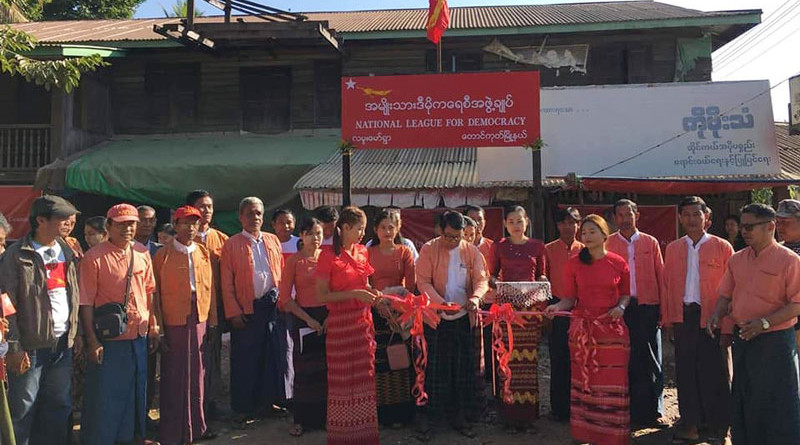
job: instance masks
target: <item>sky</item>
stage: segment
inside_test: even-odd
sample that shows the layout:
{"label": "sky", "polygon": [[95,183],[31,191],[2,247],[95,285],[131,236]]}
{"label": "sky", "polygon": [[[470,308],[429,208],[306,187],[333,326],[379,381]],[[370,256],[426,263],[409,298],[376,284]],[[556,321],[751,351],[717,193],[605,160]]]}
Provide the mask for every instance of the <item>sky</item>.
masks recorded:
{"label": "sky", "polygon": [[[768,79],[773,89],[771,93],[775,121],[787,121],[789,96],[788,77],[800,73],[800,30],[800,0],[661,0],[662,2],[684,7],[708,11],[719,10],[757,9],[763,10],[762,23],[714,53],[712,59],[714,69],[712,77],[714,81],[753,80]],[[257,2],[281,9],[301,12],[310,11],[354,10],[365,9],[365,2],[361,0],[302,0],[298,1],[282,0],[256,0]],[[470,6],[564,3],[575,3],[580,1],[562,0],[551,1],[535,0],[448,0],[450,7]],[[135,17],[163,17],[162,6],[169,8],[176,0],[146,0],[136,11]],[[379,0],[366,9],[381,9],[427,7],[429,1],[421,0]],[[198,7],[208,15],[217,15],[220,11],[201,0],[196,0]]]}

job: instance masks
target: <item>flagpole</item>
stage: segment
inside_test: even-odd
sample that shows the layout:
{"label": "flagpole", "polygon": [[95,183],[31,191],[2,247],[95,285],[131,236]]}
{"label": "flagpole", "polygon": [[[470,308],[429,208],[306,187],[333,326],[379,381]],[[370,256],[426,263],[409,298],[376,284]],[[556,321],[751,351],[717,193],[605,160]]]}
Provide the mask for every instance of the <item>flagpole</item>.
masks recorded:
{"label": "flagpole", "polygon": [[441,37],[439,41],[437,44],[437,71],[438,73],[442,73],[442,50]]}

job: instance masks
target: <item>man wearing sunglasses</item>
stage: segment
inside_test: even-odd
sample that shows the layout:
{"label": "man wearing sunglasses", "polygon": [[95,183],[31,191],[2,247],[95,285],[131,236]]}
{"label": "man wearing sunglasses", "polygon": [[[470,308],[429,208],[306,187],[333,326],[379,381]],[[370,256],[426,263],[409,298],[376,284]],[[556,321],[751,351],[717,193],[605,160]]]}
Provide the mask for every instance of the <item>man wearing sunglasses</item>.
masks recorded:
{"label": "man wearing sunglasses", "polygon": [[713,336],[723,317],[728,314],[735,324],[732,348],[734,377],[732,386],[733,402],[732,444],[800,444],[800,389],[798,385],[798,351],[793,328],[800,313],[800,257],[775,241],[776,212],[770,207],[762,204],[749,204],[742,209],[740,225],[743,237],[748,246],[731,257],[718,290],[720,295],[715,311],[708,325],[708,333]]}
{"label": "man wearing sunglasses", "polygon": [[9,401],[17,444],[67,444],[70,430],[72,347],[80,348],[77,341],[79,299],[76,260],[72,250],[60,236],[69,225],[69,218],[79,213],[72,204],[57,196],[44,195],[33,202],[29,217],[31,232],[7,250],[0,265],[0,282],[18,312],[8,317],[9,327],[8,339],[9,351],[6,360],[9,377]]}

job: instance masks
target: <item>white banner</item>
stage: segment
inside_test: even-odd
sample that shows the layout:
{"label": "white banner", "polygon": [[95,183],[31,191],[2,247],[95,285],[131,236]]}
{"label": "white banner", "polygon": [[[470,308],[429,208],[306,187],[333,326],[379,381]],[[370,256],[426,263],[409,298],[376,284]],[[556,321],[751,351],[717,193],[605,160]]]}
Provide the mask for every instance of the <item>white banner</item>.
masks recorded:
{"label": "white banner", "polygon": [[[780,163],[777,150],[768,81],[743,81],[739,82],[677,83],[668,84],[548,88],[541,90],[541,134],[545,145],[542,152],[543,176],[564,176],[572,172],[582,176],[634,178],[710,175],[736,175],[775,174],[780,172]],[[478,149],[478,173],[481,181],[531,180],[530,153],[518,147]]]}

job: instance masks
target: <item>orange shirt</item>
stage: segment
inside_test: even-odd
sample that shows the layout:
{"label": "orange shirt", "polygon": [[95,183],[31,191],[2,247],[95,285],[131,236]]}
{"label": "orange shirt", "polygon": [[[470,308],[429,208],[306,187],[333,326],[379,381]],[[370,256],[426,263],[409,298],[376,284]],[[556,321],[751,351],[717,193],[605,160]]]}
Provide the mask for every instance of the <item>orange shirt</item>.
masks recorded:
{"label": "orange shirt", "polygon": [[379,246],[374,245],[368,248],[369,256],[369,262],[376,271],[369,277],[373,288],[382,291],[388,287],[393,286],[403,286],[410,292],[414,291],[416,286],[415,267],[413,255],[409,248],[403,245],[396,245],[390,256],[381,252]]}
{"label": "orange shirt", "polygon": [[[662,325],[667,326],[683,322],[683,312],[687,275],[688,248],[686,236],[672,242],[667,246],[664,267],[661,307]],[[700,296],[701,314],[700,325],[704,329],[715,309],[719,295],[717,289],[726,269],[729,259],[733,253],[733,248],[728,242],[720,238],[709,234],[708,240],[701,244],[698,251],[699,263]],[[733,324],[729,317],[725,317],[721,324],[722,333],[732,333]]]}
{"label": "orange shirt", "polygon": [[550,283],[553,296],[560,297],[564,295],[568,288],[566,281],[565,268],[570,258],[577,256],[584,245],[575,239],[570,246],[566,245],[560,238],[545,245],[545,265],[546,275]]}
{"label": "orange shirt", "polygon": [[67,244],[73,251],[77,259],[79,260],[83,257],[84,253],[81,246],[79,242],[76,238],[72,237],[65,237],[64,240]]}
{"label": "orange shirt", "polygon": [[[177,250],[172,243],[168,243],[156,253],[153,259],[153,267],[157,285],[157,291],[161,307],[163,323],[168,326],[185,326],[191,311],[190,307],[192,292],[190,280],[188,255]],[[203,245],[195,243],[195,250],[191,253],[195,286],[196,302],[195,302],[199,323],[205,322],[209,317],[209,312],[214,293],[210,255]]]}
{"label": "orange shirt", "polygon": [[289,256],[284,267],[281,279],[278,305],[281,310],[285,310],[287,302],[292,299],[292,289],[295,290],[294,299],[300,307],[307,308],[324,306],[324,303],[320,303],[317,297],[315,271],[318,262],[318,258],[310,257],[305,257],[299,252]]}
{"label": "orange shirt", "polygon": [[[123,303],[130,258],[130,250],[119,248],[110,242],[106,241],[97,245],[87,252],[80,264],[80,304],[97,308],[107,303]],[[158,326],[152,311],[152,296],[156,286],[149,252],[144,247],[133,245],[133,272],[131,280],[131,296],[127,305],[128,325],[126,333],[112,340],[131,340],[148,334],[148,326],[158,333]]]}
{"label": "orange shirt", "polygon": [[[444,302],[443,294],[445,295],[448,278],[448,268],[450,260],[450,251],[441,246],[441,238],[436,238],[423,245],[416,266],[416,280],[419,291],[428,295],[433,302],[440,303]],[[462,240],[459,247],[461,262],[467,266],[466,283],[466,293],[467,298],[474,296],[482,298],[488,290],[488,275],[483,258],[477,247]]]}
{"label": "orange shirt", "polygon": [[[773,241],[771,245],[764,249],[757,256],[751,246],[741,250],[733,255],[728,262],[726,271],[718,290],[720,295],[732,299],[730,316],[737,323],[766,317],[790,303],[800,303],[800,258],[790,250]],[[783,323],[770,327],[769,332],[790,328],[796,324],[797,319],[793,318]]]}
{"label": "orange shirt", "polygon": [[[631,291],[636,290],[635,295],[630,295],[637,298],[639,304],[654,305],[660,305],[660,294],[662,285],[663,259],[658,241],[653,237],[639,231],[639,237],[634,243],[634,264],[629,266],[636,280],[635,286],[631,282]],[[606,248],[628,261],[628,243],[619,232],[614,232],[606,242]]]}
{"label": "orange shirt", "polygon": [[210,326],[216,326],[218,322],[219,309],[222,305],[221,279],[220,272],[220,258],[223,246],[229,237],[220,231],[209,227],[205,239],[198,233],[194,241],[205,246],[208,250],[211,260],[214,288],[215,286],[215,296],[211,301],[208,322]]}
{"label": "orange shirt", "polygon": [[[230,319],[245,314],[253,314],[254,288],[254,265],[251,240],[243,233],[238,233],[227,240],[222,250],[220,262],[222,297],[226,319]],[[281,274],[284,263],[280,242],[274,234],[261,232],[261,241],[264,245],[267,255],[274,286],[280,288]]]}

